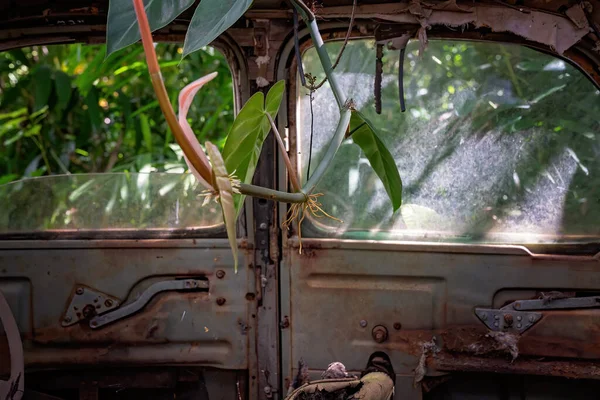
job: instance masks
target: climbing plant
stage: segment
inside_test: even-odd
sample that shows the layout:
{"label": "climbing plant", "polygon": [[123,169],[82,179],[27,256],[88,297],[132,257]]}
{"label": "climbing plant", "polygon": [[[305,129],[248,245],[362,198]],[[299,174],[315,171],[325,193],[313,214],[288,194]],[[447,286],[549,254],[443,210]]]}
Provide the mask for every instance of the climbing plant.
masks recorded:
{"label": "climbing plant", "polygon": [[[331,140],[324,151],[324,155],[305,184],[301,186],[274,122],[282,100],[285,86],[283,82],[276,82],[265,96],[261,91],[252,96],[242,108],[228,133],[222,154],[212,142],[206,142],[203,150],[185,117],[194,97],[200,88],[214,78],[216,74],[209,74],[186,86],[179,95],[179,116],[175,113],[166,91],[153,43],[151,32],[165,26],[193,4],[193,0],[164,1],[160,0],[111,0],[107,26],[108,55],[141,39],[147,59],[148,68],[157,99],[173,135],[182,149],[190,170],[205,189],[203,193],[205,203],[213,199],[220,203],[237,271],[236,219],[243,204],[244,196],[253,196],[291,204],[285,226],[295,222],[300,225],[308,213],[318,217],[337,218],[325,212],[319,200],[321,193],[315,193],[315,188],[330,166],[343,140],[349,135],[355,135],[354,142],[362,149],[374,170],[382,181],[395,211],[400,207],[402,198],[402,182],[393,158],[366,117],[354,109],[353,101],[345,96],[333,73],[334,67],[326,50],[313,12],[300,0],[292,0],[293,6],[309,29],[311,37],[340,112],[340,117]],[[195,11],[186,35],[183,57],[206,46],[243,16],[251,5],[252,0],[202,0]],[[274,133],[287,168],[292,191],[284,192],[253,185],[251,183],[264,141],[270,131]]]}

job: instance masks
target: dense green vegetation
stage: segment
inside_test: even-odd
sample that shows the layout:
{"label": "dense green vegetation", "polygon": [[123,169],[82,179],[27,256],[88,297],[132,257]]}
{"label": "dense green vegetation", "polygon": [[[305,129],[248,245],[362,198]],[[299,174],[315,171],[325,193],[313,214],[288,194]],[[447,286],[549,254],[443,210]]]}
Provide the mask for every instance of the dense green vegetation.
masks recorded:
{"label": "dense green vegetation", "polygon": [[[0,53],[0,184],[26,177],[55,174],[121,171],[183,171],[184,165],[179,148],[175,143],[162,115],[150,84],[142,47],[138,45],[128,47],[106,57],[106,46],[73,45],[37,46]],[[200,141],[211,140],[221,146],[234,118],[232,80],[226,61],[220,53],[211,47],[198,51],[181,60],[182,47],[176,44],[158,44],[157,49],[163,74],[172,103],[176,105],[179,91],[189,82],[213,71],[219,72],[219,76],[199,92],[187,117]]]}

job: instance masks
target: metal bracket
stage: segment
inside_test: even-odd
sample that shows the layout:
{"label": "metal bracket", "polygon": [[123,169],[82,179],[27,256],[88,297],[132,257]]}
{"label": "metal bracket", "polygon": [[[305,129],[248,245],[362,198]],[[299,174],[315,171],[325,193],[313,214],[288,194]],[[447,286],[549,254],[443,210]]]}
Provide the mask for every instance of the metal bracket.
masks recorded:
{"label": "metal bracket", "polygon": [[576,297],[568,298],[546,299],[542,299],[522,300],[514,302],[502,308],[503,309],[512,309],[521,311],[532,310],[545,310],[568,309],[595,308],[600,307],[600,296],[590,296],[588,297]]}
{"label": "metal bracket", "polygon": [[475,311],[476,316],[492,331],[507,331],[511,332],[522,333],[537,323],[542,318],[542,314],[537,312],[527,312],[504,309],[492,309],[476,308]]}
{"label": "metal bracket", "polygon": [[82,320],[88,320],[99,314],[105,313],[118,307],[120,303],[119,299],[85,286],[78,285],[72,293],[70,302],[68,307],[63,314],[61,325],[65,327],[76,324]]}
{"label": "metal bracket", "polygon": [[169,291],[208,291],[209,283],[207,280],[192,279],[187,279],[183,280],[171,280],[158,282],[153,284],[143,292],[132,302],[111,312],[97,316],[91,319],[89,324],[92,329],[97,329],[129,316],[139,311],[145,307],[155,295],[162,292]]}

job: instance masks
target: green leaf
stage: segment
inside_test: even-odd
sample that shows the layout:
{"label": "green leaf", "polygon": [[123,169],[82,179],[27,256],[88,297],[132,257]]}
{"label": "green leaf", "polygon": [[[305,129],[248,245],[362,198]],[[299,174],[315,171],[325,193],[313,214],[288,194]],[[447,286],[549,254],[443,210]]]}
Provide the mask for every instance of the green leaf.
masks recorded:
{"label": "green leaf", "polygon": [[15,174],[8,174],[6,175],[0,176],[0,185],[1,185],[12,182],[13,181],[19,178],[19,175]]}
{"label": "green leaf", "polygon": [[[195,11],[189,26],[185,39],[183,57],[208,45],[222,33],[234,24],[248,9],[252,5],[252,0],[202,0]],[[124,1],[122,0],[112,0],[115,1]]]}
{"label": "green leaf", "polygon": [[39,110],[48,104],[49,99],[52,89],[51,69],[46,66],[40,66],[36,71],[34,77],[34,88],[35,110]]}
{"label": "green leaf", "polygon": [[392,203],[394,213],[398,210],[402,203],[402,182],[396,165],[394,159],[383,143],[377,135],[371,123],[360,113],[356,111],[352,113],[350,124],[350,130],[354,143],[360,147],[369,161],[371,166],[374,170],[381,180]]}
{"label": "green leaf", "polygon": [[212,165],[215,181],[219,195],[219,202],[220,202],[227,233],[234,260],[234,270],[237,275],[238,263],[238,253],[237,242],[236,225],[237,211],[235,207],[235,201],[232,184],[228,172],[221,154],[215,145],[207,141],[205,145],[207,151]]}
{"label": "green leaf", "polygon": [[67,106],[71,98],[72,89],[71,86],[71,79],[68,75],[61,71],[57,71],[55,75],[55,84],[57,99],[57,107],[62,110],[66,109]]}
{"label": "green leaf", "polygon": [[152,137],[151,133],[148,119],[146,115],[144,114],[140,114],[140,124],[141,130],[146,147],[146,148],[150,154],[151,153],[153,148],[152,143]]}
{"label": "green leaf", "polygon": [[[107,22],[107,56],[116,51],[132,44],[141,39],[138,24],[132,0],[110,0]],[[194,3],[194,0],[144,0],[145,9],[152,32],[159,29],[167,25]]]}
{"label": "green leaf", "polygon": [[[222,154],[227,170],[232,174],[235,170],[235,174],[243,183],[251,183],[261,151],[263,143],[271,129],[269,120],[264,113],[268,112],[274,119],[279,109],[285,87],[285,81],[278,81],[269,91],[266,98],[266,105],[262,91],[254,94],[246,103],[236,118],[228,134]],[[236,194],[235,199],[236,209],[239,214],[243,203],[244,196]]]}

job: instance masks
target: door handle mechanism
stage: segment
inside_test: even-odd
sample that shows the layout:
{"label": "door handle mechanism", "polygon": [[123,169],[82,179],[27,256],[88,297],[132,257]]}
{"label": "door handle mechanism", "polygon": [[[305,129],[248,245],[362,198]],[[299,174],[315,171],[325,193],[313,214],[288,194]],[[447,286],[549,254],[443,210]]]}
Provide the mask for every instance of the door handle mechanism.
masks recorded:
{"label": "door handle mechanism", "polygon": [[93,329],[97,329],[137,313],[147,305],[153,297],[162,292],[171,291],[208,291],[209,285],[208,280],[192,279],[185,279],[183,280],[173,280],[157,282],[153,284],[140,294],[134,301],[109,312],[96,316],[89,321],[89,326]]}

